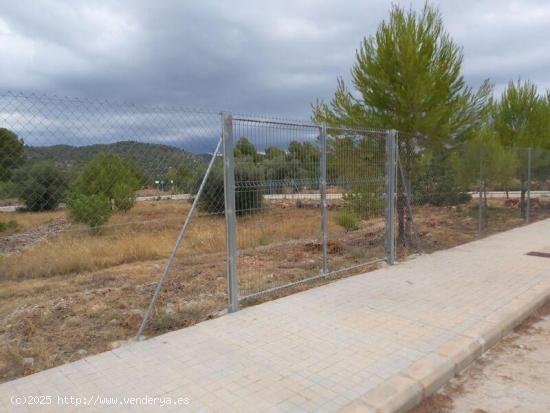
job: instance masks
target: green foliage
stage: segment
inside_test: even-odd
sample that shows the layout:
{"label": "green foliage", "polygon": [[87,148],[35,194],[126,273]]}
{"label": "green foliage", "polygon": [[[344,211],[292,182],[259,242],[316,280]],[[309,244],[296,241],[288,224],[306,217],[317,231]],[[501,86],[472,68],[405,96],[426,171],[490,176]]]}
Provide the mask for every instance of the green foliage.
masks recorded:
{"label": "green foliage", "polygon": [[288,161],[293,165],[292,169],[293,169],[292,173],[296,178],[294,179],[305,179],[307,184],[312,188],[316,185],[319,172],[320,152],[319,148],[310,142],[303,142],[293,141],[289,143],[288,150]]}
{"label": "green foliage", "polygon": [[384,215],[385,205],[385,200],[384,196],[369,191],[368,188],[362,188],[361,190],[357,189],[351,193],[344,194],[343,199],[347,207],[363,219],[367,219]]}
{"label": "green foliage", "polygon": [[[263,170],[259,167],[249,163],[237,163],[235,170],[235,180],[236,184],[235,193],[236,213],[239,215],[252,214],[260,211],[263,205],[263,186],[264,174]],[[217,162],[211,171],[204,188],[199,204],[202,211],[209,213],[221,214],[225,212],[224,195],[224,183],[223,170],[221,162]]]}
{"label": "green foliage", "polygon": [[0,128],[0,181],[8,181],[12,178],[13,172],[16,168],[23,164],[24,160],[24,145],[23,141],[19,139],[17,135],[11,131],[5,128]]}
{"label": "green foliage", "polygon": [[461,48],[454,43],[444,28],[442,18],[437,9],[426,4],[421,13],[403,9],[396,5],[392,7],[388,20],[379,25],[375,35],[364,39],[358,51],[352,73],[353,85],[360,97],[356,98],[346,87],[343,80],[339,80],[335,95],[329,105],[319,100],[313,106],[313,118],[318,121],[349,126],[394,128],[401,131],[418,132],[427,137],[428,144],[434,147],[440,147],[452,139],[465,134],[479,125],[485,117],[492,88],[486,81],[476,93],[467,86],[461,73],[463,56]]}
{"label": "green foliage", "polygon": [[0,181],[0,199],[16,198],[18,195],[18,191],[16,183],[9,181],[4,182]]}
{"label": "green foliage", "polygon": [[18,170],[15,176],[19,191],[19,196],[23,201],[27,209],[31,211],[43,211],[56,209],[63,199],[68,186],[66,177],[53,165],[49,163],[40,163],[32,166],[27,170]]}
{"label": "green foliage", "polygon": [[135,195],[136,187],[124,182],[118,182],[113,186],[112,193],[112,200],[114,208],[119,211],[127,211],[131,209],[135,203],[136,197]]}
{"label": "green foliage", "polygon": [[[420,13],[404,9],[397,5],[392,6],[388,19],[382,22],[374,35],[364,39],[356,55],[356,61],[352,69],[352,84],[355,91],[351,92],[342,79],[338,80],[335,96],[328,104],[318,100],[312,107],[314,121],[326,123],[330,126],[346,126],[354,128],[392,128],[404,133],[400,133],[399,150],[403,154],[402,165],[405,175],[410,177],[418,161],[418,154],[427,149],[434,151],[447,149],[465,139],[485,122],[490,108],[491,84],[486,80],[476,92],[467,85],[461,72],[463,57],[461,48],[456,45],[444,28],[442,17],[437,9],[427,4]],[[371,195],[380,189],[374,188],[367,190],[360,185],[351,189],[350,200],[355,211],[362,215],[367,210],[363,204],[372,203],[375,208],[381,203],[378,197]],[[406,241],[409,236],[405,221],[404,188],[399,184],[397,202],[399,240]],[[344,165],[349,159],[336,157],[335,162]],[[328,169],[341,179],[338,170]]]}
{"label": "green foliage", "polygon": [[456,172],[451,163],[451,158],[449,155],[449,150],[434,152],[428,151],[423,153],[416,165],[411,177],[412,185],[411,193],[415,204],[430,204],[435,206],[454,205],[469,202],[471,195],[467,192],[457,182]]}
{"label": "green foliage", "polygon": [[0,232],[9,230],[16,229],[17,227],[17,222],[13,220],[7,221],[9,222],[0,221]]}
{"label": "green foliage", "polygon": [[[382,160],[385,156],[384,140],[368,136],[364,136],[359,138],[345,137],[340,137],[328,140],[328,176],[331,181],[337,180],[353,190],[364,191],[365,181],[365,176],[382,178],[385,173],[385,165]],[[369,184],[371,190],[378,191],[384,187],[383,178],[375,182],[371,181]]]}
{"label": "green foliage", "polygon": [[139,187],[139,174],[136,168],[132,162],[121,158],[114,154],[104,153],[100,153],[89,163],[74,184],[72,190],[75,193],[85,195],[101,195],[110,200],[114,208],[121,211],[127,211],[134,205],[135,199],[135,193]]}
{"label": "green foliage", "polygon": [[528,81],[509,82],[500,99],[494,104],[494,128],[501,143],[506,146],[522,148],[531,147],[545,149],[550,149],[550,102],[539,94],[536,85]]}
{"label": "green foliage", "polygon": [[92,228],[96,228],[106,223],[109,219],[112,213],[111,200],[103,194],[97,194],[87,195],[79,193],[73,193],[68,201],[69,211],[69,215],[72,221],[75,222],[85,224]]}
{"label": "green foliage", "polygon": [[265,154],[266,158],[270,160],[273,159],[279,158],[283,158],[285,157],[285,153],[282,149],[272,146],[271,146],[266,149]]}
{"label": "green foliage", "polygon": [[167,178],[168,181],[173,181],[173,188],[179,192],[188,193],[195,193],[198,188],[200,184],[199,180],[204,172],[202,167],[193,169],[189,163],[184,163],[175,168],[171,168],[168,173]]}
{"label": "green foliage", "polygon": [[256,148],[253,143],[249,141],[246,137],[242,137],[235,142],[234,154],[235,158],[248,158],[255,161],[258,159],[258,156]]}
{"label": "green foliage", "polygon": [[240,215],[253,214],[259,212],[263,205],[264,181],[264,172],[262,168],[248,163],[246,164],[241,164],[237,163],[235,171],[236,192],[235,196],[236,206],[236,213]]}
{"label": "green foliage", "polygon": [[217,159],[207,178],[201,197],[200,197],[198,206],[203,212],[215,214],[223,214],[225,210],[224,199],[224,178],[222,160]]}
{"label": "green foliage", "polygon": [[353,231],[358,229],[359,227],[358,225],[360,220],[357,214],[356,214],[351,210],[347,208],[343,208],[338,211],[335,217],[335,221],[337,225],[342,226],[345,230],[347,232]]}
{"label": "green foliage", "polygon": [[453,154],[450,161],[457,179],[457,183],[464,188],[470,188],[475,187],[481,178],[488,186],[499,189],[508,189],[513,178],[517,173],[520,163],[517,152],[500,144],[497,136],[491,129],[483,128],[475,137],[465,144],[457,151]]}
{"label": "green foliage", "polygon": [[109,153],[114,154],[123,159],[129,160],[135,165],[139,165],[140,179],[140,185],[153,185],[155,180],[168,174],[170,169],[175,169],[184,164],[188,165],[193,169],[204,166],[208,155],[194,154],[172,146],[131,141],[121,141],[110,144],[101,144],[85,146],[56,145],[44,147],[25,147],[26,156],[31,163],[37,160],[49,160],[64,171],[75,170],[78,176],[88,163],[102,153]]}

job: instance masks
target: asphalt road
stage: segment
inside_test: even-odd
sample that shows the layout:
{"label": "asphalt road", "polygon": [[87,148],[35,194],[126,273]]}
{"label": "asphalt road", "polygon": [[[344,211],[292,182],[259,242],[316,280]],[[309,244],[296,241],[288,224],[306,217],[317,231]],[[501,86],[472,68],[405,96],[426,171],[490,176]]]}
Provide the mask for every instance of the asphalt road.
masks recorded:
{"label": "asphalt road", "polygon": [[[316,200],[320,199],[320,193],[298,193],[296,194],[270,194],[264,195],[264,199],[279,200]],[[137,202],[143,202],[159,200],[183,200],[190,199],[192,195],[188,194],[172,194],[170,195],[165,195],[143,196],[136,198]],[[518,198],[522,195],[520,191],[509,191],[508,194],[504,191],[490,191],[486,194],[488,198]],[[531,191],[531,198],[550,197],[550,191]],[[11,205],[0,207],[0,212],[13,212],[18,208],[22,207],[22,205]],[[329,193],[327,195],[327,199],[341,199],[344,195],[341,193]],[[470,192],[475,197],[479,192]]]}

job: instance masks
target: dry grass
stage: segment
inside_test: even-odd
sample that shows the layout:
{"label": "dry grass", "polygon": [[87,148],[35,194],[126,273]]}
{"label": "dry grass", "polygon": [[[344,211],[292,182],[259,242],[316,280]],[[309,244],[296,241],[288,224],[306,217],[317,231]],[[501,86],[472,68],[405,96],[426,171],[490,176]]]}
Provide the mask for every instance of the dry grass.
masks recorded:
{"label": "dry grass", "polygon": [[[8,279],[50,277],[57,275],[94,271],[123,264],[159,259],[167,256],[173,246],[184,215],[188,209],[186,203],[168,201],[157,203],[140,203],[127,214],[116,214],[107,227],[96,232],[80,227],[71,227],[56,236],[29,249],[0,258],[3,276]],[[311,238],[315,240],[319,236],[320,220],[317,209],[297,208],[278,209],[274,208],[257,214],[238,218],[238,248],[242,250],[294,240]],[[196,216],[189,227],[188,232],[180,250],[182,255],[193,254],[205,254],[223,252],[225,245],[224,219],[219,216]],[[339,227],[331,223],[330,230],[331,234],[341,234]],[[44,222],[45,216],[40,216],[35,222]],[[32,216],[25,212],[24,216]]]}
{"label": "dry grass", "polygon": [[65,215],[65,211],[57,210],[59,211],[39,212],[4,212],[0,213],[0,217],[3,222],[15,221],[17,224],[16,230],[11,232],[18,232],[44,224],[52,221]]}

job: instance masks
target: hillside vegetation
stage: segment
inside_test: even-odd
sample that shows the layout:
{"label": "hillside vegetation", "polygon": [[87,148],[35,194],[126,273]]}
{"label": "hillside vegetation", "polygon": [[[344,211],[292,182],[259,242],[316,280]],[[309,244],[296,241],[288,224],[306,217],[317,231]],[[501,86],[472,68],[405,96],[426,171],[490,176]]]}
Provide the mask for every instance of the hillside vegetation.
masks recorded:
{"label": "hillside vegetation", "polygon": [[156,179],[165,177],[171,168],[176,168],[183,164],[187,164],[194,168],[205,163],[209,155],[197,155],[169,145],[145,143],[133,141],[122,141],[109,144],[97,144],[86,146],[57,145],[49,146],[25,146],[25,153],[28,162],[51,161],[59,168],[65,171],[80,171],[83,167],[100,153],[104,152],[116,154],[122,158],[131,160],[138,167],[141,174],[144,178],[144,184],[150,185]]}

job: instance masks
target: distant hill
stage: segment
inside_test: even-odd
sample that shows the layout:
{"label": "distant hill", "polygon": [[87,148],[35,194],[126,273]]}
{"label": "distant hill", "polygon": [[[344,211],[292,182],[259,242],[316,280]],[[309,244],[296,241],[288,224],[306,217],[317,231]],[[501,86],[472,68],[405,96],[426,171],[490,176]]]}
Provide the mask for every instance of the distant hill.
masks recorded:
{"label": "distant hill", "polygon": [[169,145],[144,143],[133,141],[122,141],[110,144],[98,144],[87,146],[56,145],[50,146],[25,146],[26,156],[30,162],[51,161],[61,169],[69,172],[76,173],[83,168],[85,164],[91,160],[98,154],[102,152],[114,153],[121,157],[132,160],[139,169],[147,183],[152,183],[156,179],[164,177],[169,169],[185,163],[189,164],[194,168],[199,167],[206,163],[210,156],[206,154],[194,154]]}

